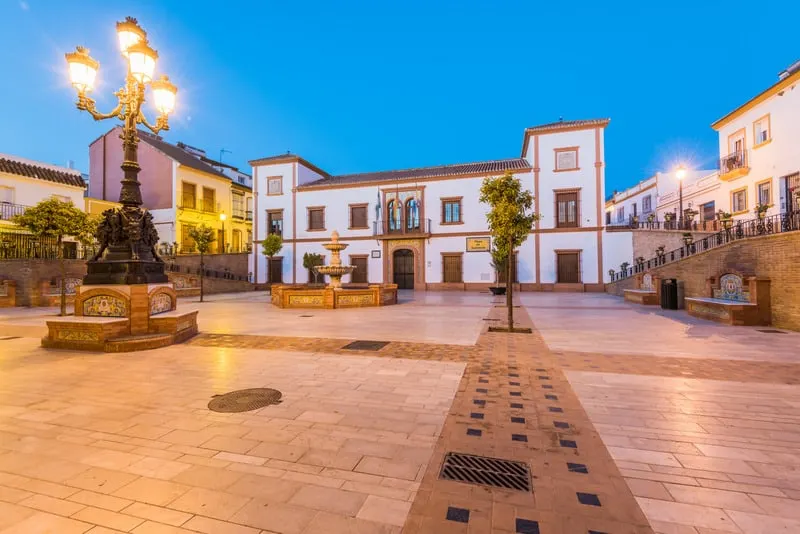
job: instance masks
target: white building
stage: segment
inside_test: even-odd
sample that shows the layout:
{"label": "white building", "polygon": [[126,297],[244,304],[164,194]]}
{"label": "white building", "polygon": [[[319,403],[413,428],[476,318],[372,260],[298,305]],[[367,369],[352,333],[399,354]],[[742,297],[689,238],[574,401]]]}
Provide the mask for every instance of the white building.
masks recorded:
{"label": "white building", "polygon": [[798,209],[793,193],[800,190],[800,106],[800,60],[779,74],[778,81],[758,95],[715,122],[711,126],[719,133],[720,177],[722,188],[723,209],[743,218],[752,218],[754,210],[758,204],[769,204],[773,206],[767,213],[772,215]]}
{"label": "white building", "polygon": [[10,219],[15,215],[23,213],[25,209],[49,198],[55,198],[71,202],[80,209],[84,209],[84,195],[86,187],[81,173],[75,169],[47,164],[10,155],[0,154],[0,228],[14,226]]}
{"label": "white building", "polygon": [[270,282],[307,283],[310,275],[303,267],[304,253],[327,253],[321,246],[335,229],[349,246],[343,253],[343,260],[358,267],[350,278],[350,283],[396,283],[402,288],[427,289],[481,289],[495,281],[489,255],[489,234],[485,217],[488,207],[478,201],[480,185],[486,177],[501,175],[509,169],[535,196],[535,210],[542,217],[517,252],[515,279],[523,290],[603,290],[604,266],[616,252],[604,246],[603,217],[604,181],[604,131],[609,119],[562,121],[526,129],[520,158],[463,164],[333,176],[299,156],[289,154],[252,160],[255,208],[254,229],[256,243],[260,243],[270,232],[281,233],[285,244],[281,252],[268,262],[257,246],[250,262],[256,282]]}

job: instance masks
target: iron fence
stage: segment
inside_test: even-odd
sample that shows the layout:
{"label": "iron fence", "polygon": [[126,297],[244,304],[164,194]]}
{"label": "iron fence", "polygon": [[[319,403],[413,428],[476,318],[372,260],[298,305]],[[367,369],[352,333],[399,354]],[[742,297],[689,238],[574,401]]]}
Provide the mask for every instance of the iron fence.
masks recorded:
{"label": "iron fence", "polygon": [[206,269],[202,269],[198,267],[182,266],[176,263],[170,263],[168,262],[165,267],[166,272],[180,273],[194,275],[199,275],[203,273],[204,277],[230,280],[252,282],[252,272],[246,275],[233,273],[227,268],[222,270]]}
{"label": "iron fence", "polygon": [[[12,231],[0,231],[0,259],[57,259],[59,255],[57,237],[37,237],[29,233],[10,230]],[[85,247],[76,242],[66,240],[62,245],[64,259],[84,259],[91,256],[95,251],[90,247]]]}
{"label": "iron fence", "polygon": [[646,271],[650,269],[681,260],[687,257],[743,239],[789,232],[800,230],[800,210],[795,212],[739,221],[731,221],[731,226],[695,241],[688,242],[682,247],[669,251],[647,260],[639,262],[634,261],[632,265],[626,265],[624,269],[610,273],[611,282],[615,282]]}
{"label": "iron fence", "polygon": [[377,236],[382,235],[403,235],[426,234],[430,233],[431,219],[426,219],[416,218],[410,221],[403,217],[397,219],[379,220],[373,222],[373,235]]}
{"label": "iron fence", "polygon": [[668,230],[699,231],[716,232],[722,229],[722,224],[718,219],[691,221],[686,220],[680,221],[673,219],[669,221],[656,219],[651,221],[647,220],[640,220],[636,221],[631,218],[627,221],[607,224],[606,228],[611,231],[619,230],[624,231],[633,229],[642,230]]}
{"label": "iron fence", "polygon": [[740,168],[743,168],[747,166],[747,155],[746,151],[738,151],[719,159],[719,168],[721,173],[728,173]]}

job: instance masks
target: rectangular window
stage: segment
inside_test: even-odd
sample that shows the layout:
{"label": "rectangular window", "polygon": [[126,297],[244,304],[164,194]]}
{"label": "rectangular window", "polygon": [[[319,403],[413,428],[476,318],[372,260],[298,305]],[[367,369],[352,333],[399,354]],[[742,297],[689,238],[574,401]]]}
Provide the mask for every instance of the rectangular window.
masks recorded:
{"label": "rectangular window", "polygon": [[216,200],[215,189],[203,187],[203,202],[202,211],[210,213],[216,212]]}
{"label": "rectangular window", "polygon": [[351,275],[351,283],[368,283],[368,256],[364,255],[362,256],[350,256],[350,264],[356,267]]}
{"label": "rectangular window", "polygon": [[232,191],[232,216],[235,218],[244,219],[245,215],[245,198],[243,193],[235,191]]}
{"label": "rectangular window", "polygon": [[360,204],[358,205],[350,205],[350,229],[363,229],[368,228],[368,204]]}
{"label": "rectangular window", "polygon": [[4,203],[11,204],[14,202],[14,198],[15,188],[6,186],[0,186],[0,203]]}
{"label": "rectangular window", "polygon": [[271,196],[276,195],[282,195],[282,176],[277,177],[271,177],[267,178],[267,182],[268,188],[267,194]]}
{"label": "rectangular window", "polygon": [[606,224],[608,225],[612,223],[612,215],[611,211],[606,211],[606,215],[605,220]]}
{"label": "rectangular window", "polygon": [[771,139],[770,124],[770,116],[767,115],[754,122],[753,126],[754,142],[754,147],[764,143],[765,143]]}
{"label": "rectangular window", "polygon": [[758,199],[758,203],[762,205],[767,205],[771,204],[772,197],[771,194],[771,181],[765,181],[757,184]]}
{"label": "rectangular window", "polygon": [[637,214],[638,205],[637,203],[633,203],[632,208],[633,208],[632,212],[632,216],[637,216],[638,212]]}
{"label": "rectangular window", "polygon": [[642,198],[642,213],[645,214],[649,214],[652,210],[652,199],[651,195],[648,195]]}
{"label": "rectangular window", "polygon": [[701,215],[703,221],[711,221],[715,219],[716,215],[715,207],[715,203],[716,202],[712,201],[705,204],[701,205],[700,209]]}
{"label": "rectangular window", "polygon": [[617,213],[617,222],[624,222],[624,206],[620,206],[619,209],[619,211]]}
{"label": "rectangular window", "polygon": [[277,211],[267,211],[267,225],[268,233],[277,235],[282,236],[283,218],[283,210]]}
{"label": "rectangular window", "polygon": [[184,253],[191,253],[195,252],[195,244],[194,240],[190,237],[190,233],[194,226],[194,225],[185,224],[181,224],[181,242],[180,251]]}
{"label": "rectangular window", "polygon": [[579,226],[578,221],[578,191],[562,192],[556,193],[556,215],[557,213],[556,227],[560,228],[575,227]]}
{"label": "rectangular window", "polygon": [[188,183],[186,182],[182,182],[182,207],[188,209],[196,209],[197,205],[196,200],[196,188],[195,184]]}
{"label": "rectangular window", "polygon": [[456,198],[442,198],[442,211],[441,224],[458,224],[462,223],[462,197]]}
{"label": "rectangular window", "polygon": [[747,210],[747,200],[746,189],[740,189],[731,193],[731,208],[733,213],[743,212]]}
{"label": "rectangular window", "polygon": [[569,147],[567,148],[563,148],[555,149],[555,170],[558,171],[578,170],[578,147]]}
{"label": "rectangular window", "polygon": [[743,155],[745,148],[745,128],[743,128],[730,135],[728,139],[729,147],[729,155]]}
{"label": "rectangular window", "polygon": [[463,283],[462,268],[462,264],[463,254],[442,254],[443,274],[443,283]]}
{"label": "rectangular window", "polygon": [[308,231],[317,231],[325,229],[324,212],[324,207],[317,207],[313,208],[308,208]]}

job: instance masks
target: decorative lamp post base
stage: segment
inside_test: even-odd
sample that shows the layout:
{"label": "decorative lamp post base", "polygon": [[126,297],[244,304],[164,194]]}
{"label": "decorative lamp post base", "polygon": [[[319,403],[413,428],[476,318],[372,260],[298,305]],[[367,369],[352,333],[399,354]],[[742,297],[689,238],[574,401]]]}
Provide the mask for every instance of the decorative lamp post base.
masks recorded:
{"label": "decorative lamp post base", "polygon": [[165,272],[164,262],[135,260],[98,260],[87,262],[87,274],[83,280],[84,285],[123,285],[146,284],[166,283],[170,280]]}

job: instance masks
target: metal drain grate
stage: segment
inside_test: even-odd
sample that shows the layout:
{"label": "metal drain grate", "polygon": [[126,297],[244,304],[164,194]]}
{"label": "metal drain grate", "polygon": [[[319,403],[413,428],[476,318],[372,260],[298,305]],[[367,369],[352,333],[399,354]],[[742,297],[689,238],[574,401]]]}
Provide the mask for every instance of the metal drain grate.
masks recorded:
{"label": "metal drain grate", "polygon": [[345,350],[378,351],[390,343],[388,342],[380,341],[358,340],[341,347]]}
{"label": "metal drain grate", "polygon": [[782,331],[773,329],[757,329],[758,332],[769,334],[786,334],[787,332]]}
{"label": "metal drain grate", "polygon": [[315,316],[312,315],[301,315],[298,317],[303,318],[310,318]]}
{"label": "metal drain grate", "polygon": [[531,491],[530,469],[527,464],[515,461],[450,452],[446,454],[439,477],[440,479],[457,481],[527,492]]}
{"label": "metal drain grate", "polygon": [[215,395],[208,405],[209,410],[224,413],[237,413],[255,410],[270,405],[279,404],[282,396],[281,392],[277,390],[268,388],[253,388],[230,392],[222,395]]}

